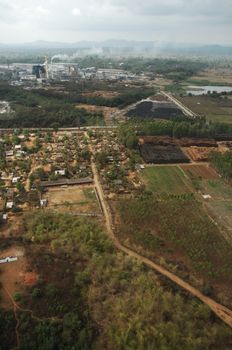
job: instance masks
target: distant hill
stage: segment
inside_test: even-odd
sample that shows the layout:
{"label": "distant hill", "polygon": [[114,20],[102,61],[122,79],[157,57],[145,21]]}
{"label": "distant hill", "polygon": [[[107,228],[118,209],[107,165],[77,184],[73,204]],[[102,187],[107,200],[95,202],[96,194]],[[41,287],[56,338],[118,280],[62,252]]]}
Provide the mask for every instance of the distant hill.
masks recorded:
{"label": "distant hill", "polygon": [[0,44],[0,54],[4,52],[19,52],[23,50],[32,50],[36,51],[43,50],[61,50],[65,53],[65,50],[85,49],[91,51],[88,53],[94,53],[94,50],[99,50],[95,53],[112,54],[120,53],[133,54],[141,53],[139,54],[158,55],[186,55],[209,56],[232,56],[232,46],[214,45],[184,44],[154,41],[144,41],[122,40],[115,40],[108,40],[99,42],[95,41],[81,41],[74,43],[56,42],[42,41],[40,40],[29,43],[15,44]]}

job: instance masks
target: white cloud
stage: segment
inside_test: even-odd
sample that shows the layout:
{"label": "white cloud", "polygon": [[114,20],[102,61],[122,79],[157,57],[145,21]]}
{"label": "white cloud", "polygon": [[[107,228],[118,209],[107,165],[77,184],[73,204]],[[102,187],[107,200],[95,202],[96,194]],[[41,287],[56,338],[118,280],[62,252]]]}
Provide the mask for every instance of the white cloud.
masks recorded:
{"label": "white cloud", "polygon": [[72,11],[72,15],[77,16],[81,16],[81,12],[79,8],[74,8]]}
{"label": "white cloud", "polygon": [[231,0],[145,0],[38,0],[0,0],[0,42],[13,42],[17,40],[25,41],[38,40],[60,40],[64,41],[93,40],[101,40],[113,38],[120,39],[158,40],[162,38],[168,41],[181,41],[209,43],[215,42],[232,44],[232,9]]}

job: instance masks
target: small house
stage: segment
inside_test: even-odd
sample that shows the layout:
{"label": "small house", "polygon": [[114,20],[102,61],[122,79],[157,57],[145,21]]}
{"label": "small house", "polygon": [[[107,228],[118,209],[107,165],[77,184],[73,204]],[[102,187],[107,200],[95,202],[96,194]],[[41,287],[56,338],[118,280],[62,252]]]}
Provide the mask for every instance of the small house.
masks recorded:
{"label": "small house", "polygon": [[64,170],[55,170],[55,175],[58,175],[65,176],[66,171]]}
{"label": "small house", "polygon": [[13,185],[14,184],[18,182],[20,179],[20,177],[13,177],[12,180]]}
{"label": "small house", "polygon": [[7,201],[6,204],[6,208],[8,209],[12,209],[14,204],[14,202],[12,201]]}

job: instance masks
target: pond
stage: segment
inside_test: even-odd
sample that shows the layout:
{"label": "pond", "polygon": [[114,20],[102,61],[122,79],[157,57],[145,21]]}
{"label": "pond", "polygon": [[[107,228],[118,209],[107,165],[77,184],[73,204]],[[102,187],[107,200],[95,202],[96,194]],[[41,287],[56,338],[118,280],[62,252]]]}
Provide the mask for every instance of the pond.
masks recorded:
{"label": "pond", "polygon": [[190,92],[191,94],[196,96],[206,94],[207,94],[209,90],[212,93],[214,91],[218,93],[227,92],[232,92],[232,86],[188,86],[187,89],[188,89],[187,91],[188,95]]}

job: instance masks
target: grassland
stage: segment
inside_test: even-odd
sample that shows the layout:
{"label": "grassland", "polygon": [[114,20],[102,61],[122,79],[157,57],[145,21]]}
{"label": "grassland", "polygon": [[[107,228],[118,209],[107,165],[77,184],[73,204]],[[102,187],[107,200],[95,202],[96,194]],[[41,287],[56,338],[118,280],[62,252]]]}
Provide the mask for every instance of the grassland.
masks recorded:
{"label": "grassland", "polygon": [[211,197],[207,201],[203,200],[203,197],[198,195],[198,199],[204,202],[204,206],[207,210],[208,214],[215,220],[220,227],[222,232],[228,241],[232,244],[232,189],[231,185],[227,183],[221,178],[217,174],[214,169],[209,166],[203,166],[205,165],[197,166],[199,165],[193,166],[183,165],[182,168],[183,170],[190,179],[198,194],[204,195],[208,195]]}
{"label": "grassland", "polygon": [[176,166],[154,166],[148,167],[142,171],[141,175],[143,180],[147,186],[149,190],[156,194],[167,193],[175,195],[189,193],[193,192],[193,187],[192,189],[191,183],[185,174],[180,167]]}
{"label": "grassland", "polygon": [[232,123],[232,100],[228,98],[229,99],[216,98],[208,96],[188,96],[184,97],[179,97],[180,101],[194,112],[201,116],[205,116],[208,120],[216,122]]}
{"label": "grassland", "polygon": [[201,191],[206,193],[210,195],[213,199],[218,200],[226,201],[228,200],[232,200],[232,188],[228,183],[227,185],[223,179],[216,179],[214,180],[202,180],[199,184]]}
{"label": "grassland", "polygon": [[190,82],[195,84],[204,85],[232,85],[232,70],[230,69],[209,69],[211,70],[206,70],[195,76],[191,77],[191,78]]}

